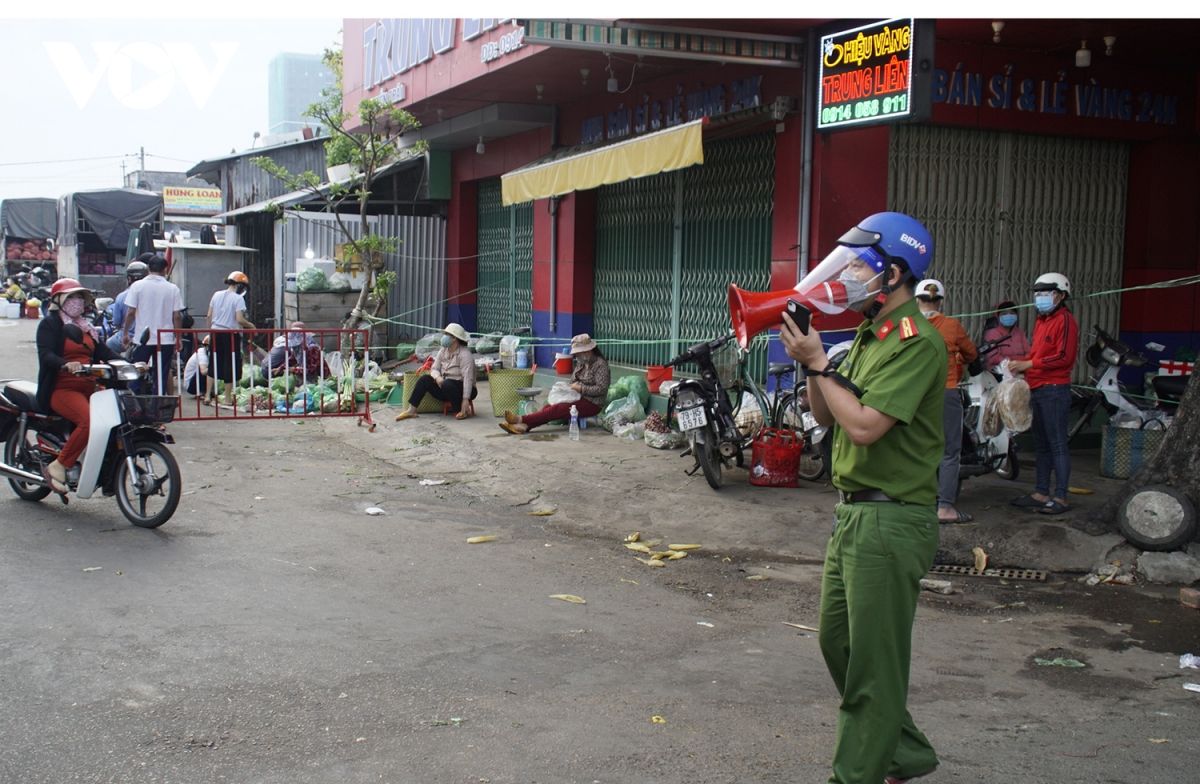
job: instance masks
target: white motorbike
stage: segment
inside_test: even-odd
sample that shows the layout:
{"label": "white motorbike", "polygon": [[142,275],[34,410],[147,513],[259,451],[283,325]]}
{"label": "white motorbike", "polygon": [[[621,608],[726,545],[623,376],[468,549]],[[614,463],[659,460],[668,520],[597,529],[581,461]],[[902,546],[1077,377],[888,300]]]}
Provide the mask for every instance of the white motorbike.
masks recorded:
{"label": "white motorbike", "polygon": [[1007,480],[1015,480],[1019,473],[1019,463],[1015,446],[1016,433],[1000,422],[997,433],[989,434],[985,414],[988,402],[1001,383],[995,374],[983,368],[982,363],[985,356],[998,348],[1008,337],[994,342],[981,344],[978,348],[978,357],[968,366],[967,381],[958,387],[963,399],[963,433],[960,457],[960,480],[993,473]]}
{"label": "white motorbike", "polygon": [[[1136,423],[1142,429],[1166,429],[1170,424],[1188,381],[1185,376],[1157,376],[1153,378],[1154,403],[1139,405],[1130,398],[1117,378],[1122,367],[1141,368],[1149,364],[1149,358],[1095,326],[1095,340],[1085,353],[1085,359],[1092,368],[1090,385],[1093,389],[1078,393],[1083,405],[1081,414],[1068,432],[1068,439],[1073,438],[1089,424],[1096,411],[1102,404],[1111,417],[1120,417]],[[1164,346],[1149,342],[1145,348],[1161,352]]]}
{"label": "white motorbike", "polygon": [[[167,521],[177,508],[182,492],[180,468],[167,446],[175,441],[161,425],[172,420],[179,400],[172,396],[139,396],[124,387],[146,375],[147,366],[114,359],[109,364],[83,365],[78,374],[92,376],[109,388],[96,391],[90,398],[90,428],[88,441],[81,460],[67,472],[67,485],[78,498],[91,498],[98,490],[105,496],[115,495],[120,511],[133,525],[154,529]],[[59,455],[74,425],[58,415],[38,412],[36,404],[37,387],[34,382],[19,380],[0,381],[0,439],[3,443],[3,460],[0,469],[18,498],[37,502],[52,493],[44,468]]]}

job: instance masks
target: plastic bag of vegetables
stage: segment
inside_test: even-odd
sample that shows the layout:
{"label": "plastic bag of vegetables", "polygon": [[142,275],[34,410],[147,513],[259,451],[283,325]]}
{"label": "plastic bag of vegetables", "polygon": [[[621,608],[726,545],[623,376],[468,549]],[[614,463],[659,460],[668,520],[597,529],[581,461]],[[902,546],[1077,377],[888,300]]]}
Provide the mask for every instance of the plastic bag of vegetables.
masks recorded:
{"label": "plastic bag of vegetables", "polygon": [[320,269],[316,267],[310,267],[298,273],[296,280],[297,290],[302,292],[321,291],[328,290],[329,286],[325,273]]}

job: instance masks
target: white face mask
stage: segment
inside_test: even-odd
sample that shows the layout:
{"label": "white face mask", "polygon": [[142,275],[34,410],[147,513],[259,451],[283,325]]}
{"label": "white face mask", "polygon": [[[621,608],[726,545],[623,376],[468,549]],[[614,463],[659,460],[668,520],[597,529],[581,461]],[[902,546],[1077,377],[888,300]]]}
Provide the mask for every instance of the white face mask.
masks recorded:
{"label": "white face mask", "polygon": [[83,299],[76,297],[67,299],[62,306],[63,311],[69,317],[74,319],[80,317],[86,308],[86,304]]}

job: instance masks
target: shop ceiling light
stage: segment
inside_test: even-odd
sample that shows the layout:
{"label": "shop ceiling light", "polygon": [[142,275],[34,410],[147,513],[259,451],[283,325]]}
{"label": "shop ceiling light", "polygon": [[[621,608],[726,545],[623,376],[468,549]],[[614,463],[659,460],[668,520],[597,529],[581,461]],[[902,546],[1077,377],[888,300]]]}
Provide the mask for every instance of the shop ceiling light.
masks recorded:
{"label": "shop ceiling light", "polygon": [[475,149],[476,153],[480,155],[484,155],[485,151],[484,137],[480,136]]}
{"label": "shop ceiling light", "polygon": [[1106,56],[1111,56],[1113,53],[1113,48],[1117,37],[1113,35],[1107,35],[1102,38],[1106,48],[1105,51]]}
{"label": "shop ceiling light", "polygon": [[1087,46],[1086,39],[1081,42],[1081,48],[1075,52],[1075,67],[1084,68],[1090,67],[1091,63],[1091,53]]}
{"label": "shop ceiling light", "polygon": [[1001,40],[1001,33],[1005,26],[1005,22],[1001,20],[991,21],[991,27],[993,31],[993,43],[999,44]]}

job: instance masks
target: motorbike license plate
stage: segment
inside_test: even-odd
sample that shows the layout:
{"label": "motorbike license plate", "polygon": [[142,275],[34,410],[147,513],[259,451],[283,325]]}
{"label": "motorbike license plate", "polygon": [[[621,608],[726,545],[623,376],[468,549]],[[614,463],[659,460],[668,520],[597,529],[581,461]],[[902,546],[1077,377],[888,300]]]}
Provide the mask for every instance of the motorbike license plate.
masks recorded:
{"label": "motorbike license plate", "polygon": [[802,428],[806,433],[811,431],[818,427],[818,423],[814,415],[810,412],[803,412],[801,417],[802,421]]}
{"label": "motorbike license plate", "polygon": [[688,409],[681,409],[677,412],[678,422],[680,430],[684,432],[704,427],[707,423],[707,417],[703,406],[698,406]]}

